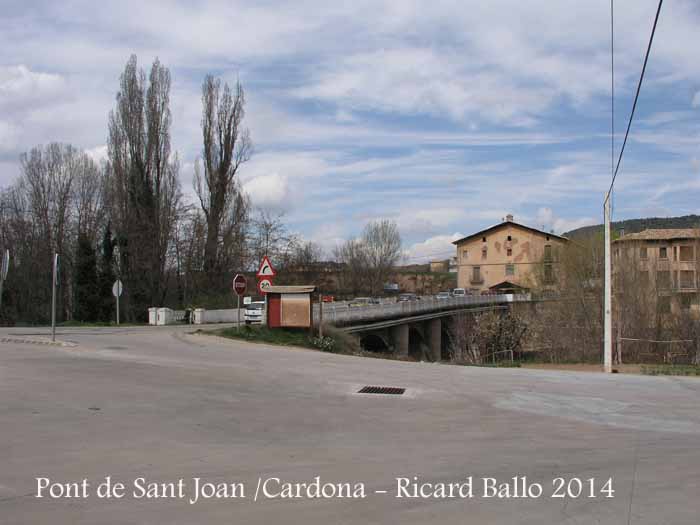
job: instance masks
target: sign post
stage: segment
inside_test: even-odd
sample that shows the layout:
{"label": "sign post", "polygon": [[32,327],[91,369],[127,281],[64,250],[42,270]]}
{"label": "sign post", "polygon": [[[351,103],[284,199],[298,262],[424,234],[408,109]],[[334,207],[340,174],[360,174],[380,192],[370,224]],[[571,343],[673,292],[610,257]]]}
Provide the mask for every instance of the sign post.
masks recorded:
{"label": "sign post", "polygon": [[277,274],[267,255],[265,255],[262,260],[256,275],[258,282],[258,292],[264,297],[265,303],[265,315],[267,320],[267,294],[266,289],[272,285],[272,278]]}
{"label": "sign post", "polygon": [[52,292],[52,342],[55,342],[56,320],[56,296],[57,278],[59,259],[59,255],[55,252],[53,263]]}
{"label": "sign post", "polygon": [[237,310],[238,326],[237,328],[239,332],[241,328],[240,297],[244,295],[247,287],[247,282],[244,276],[238,273],[233,280],[233,289],[236,294],[237,298]]}
{"label": "sign post", "polygon": [[8,274],[10,257],[9,250],[10,249],[6,249],[2,262],[2,266],[0,270],[0,310],[2,305],[2,296],[4,287],[4,283]]}
{"label": "sign post", "polygon": [[118,327],[120,323],[120,308],[119,299],[123,291],[123,286],[121,280],[118,279],[113,283],[112,292],[116,299],[116,323]]}

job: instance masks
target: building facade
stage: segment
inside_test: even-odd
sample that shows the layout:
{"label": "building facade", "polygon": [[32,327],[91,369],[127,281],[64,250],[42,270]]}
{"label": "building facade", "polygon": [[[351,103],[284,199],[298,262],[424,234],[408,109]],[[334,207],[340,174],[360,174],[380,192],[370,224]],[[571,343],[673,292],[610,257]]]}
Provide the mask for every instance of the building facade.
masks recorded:
{"label": "building facade", "polygon": [[514,222],[512,215],[508,215],[501,223],[453,242],[457,251],[456,255],[458,266],[458,287],[467,289],[473,293],[494,292],[510,293],[528,290],[536,286],[551,287],[556,283],[560,251],[569,242],[566,238]]}
{"label": "building facade", "polygon": [[641,232],[622,236],[613,242],[613,293],[617,296],[646,293],[643,299],[656,311],[661,314],[692,312],[700,314],[700,305],[698,299],[698,273],[700,262],[700,229],[648,229]]}

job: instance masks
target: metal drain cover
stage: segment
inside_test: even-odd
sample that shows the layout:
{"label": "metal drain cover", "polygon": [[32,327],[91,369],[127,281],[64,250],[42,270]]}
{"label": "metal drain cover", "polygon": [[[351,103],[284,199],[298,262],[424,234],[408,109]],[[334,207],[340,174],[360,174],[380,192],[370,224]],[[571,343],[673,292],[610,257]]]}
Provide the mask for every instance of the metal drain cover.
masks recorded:
{"label": "metal drain cover", "polygon": [[359,393],[366,394],[373,394],[396,395],[401,395],[405,392],[405,388],[396,387],[378,386],[365,386],[357,392]]}

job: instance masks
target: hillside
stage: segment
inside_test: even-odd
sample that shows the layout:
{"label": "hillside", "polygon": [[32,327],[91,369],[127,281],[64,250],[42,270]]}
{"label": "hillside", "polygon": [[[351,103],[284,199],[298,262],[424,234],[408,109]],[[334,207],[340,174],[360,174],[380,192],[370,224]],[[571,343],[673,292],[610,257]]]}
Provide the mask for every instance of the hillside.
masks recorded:
{"label": "hillside", "polygon": [[[665,229],[688,228],[700,228],[700,215],[685,215],[687,216],[660,218],[650,218],[630,219],[612,223],[612,231],[618,231],[624,227],[625,234],[641,232],[646,229]],[[603,225],[599,224],[576,229],[563,234],[565,237],[574,238],[588,237],[597,233],[603,234]]]}

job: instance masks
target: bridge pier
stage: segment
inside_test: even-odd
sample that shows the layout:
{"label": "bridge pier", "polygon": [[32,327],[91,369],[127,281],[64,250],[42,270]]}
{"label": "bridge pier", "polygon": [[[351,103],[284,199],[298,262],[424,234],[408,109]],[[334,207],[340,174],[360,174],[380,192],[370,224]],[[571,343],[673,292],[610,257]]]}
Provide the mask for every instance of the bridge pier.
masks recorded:
{"label": "bridge pier", "polygon": [[441,362],[441,321],[440,317],[435,319],[432,319],[426,322],[428,344],[430,351],[430,357],[433,362]]}
{"label": "bridge pier", "polygon": [[408,324],[402,324],[391,327],[391,337],[395,350],[395,354],[400,357],[408,357],[409,349],[409,328]]}

